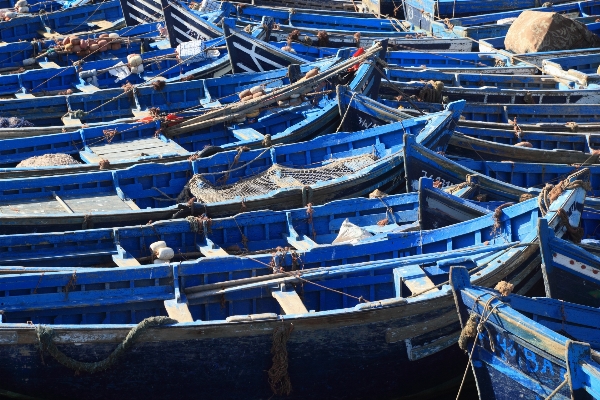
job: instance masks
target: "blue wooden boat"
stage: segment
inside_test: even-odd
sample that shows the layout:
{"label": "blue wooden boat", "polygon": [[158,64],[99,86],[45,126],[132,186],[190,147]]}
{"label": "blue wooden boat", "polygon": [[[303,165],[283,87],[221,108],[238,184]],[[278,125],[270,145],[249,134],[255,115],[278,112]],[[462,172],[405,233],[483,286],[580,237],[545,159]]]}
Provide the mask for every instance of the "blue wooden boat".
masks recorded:
{"label": "blue wooden boat", "polygon": [[0,96],[32,99],[37,97],[69,93],[73,92],[94,93],[100,90],[112,88],[120,88],[127,83],[138,85],[144,83],[161,80],[165,82],[174,82],[193,79],[219,77],[231,71],[228,52],[214,49],[225,44],[223,39],[215,39],[206,43],[207,51],[205,57],[190,57],[188,62],[178,59],[178,55],[174,49],[152,51],[141,55],[144,66],[141,73],[136,73],[129,67],[127,58],[116,60],[107,60],[87,62],[82,66],[45,68],[29,70],[21,73],[9,74],[0,76]]}
{"label": "blue wooden boat", "polygon": [[[164,86],[155,88],[150,81],[136,85],[128,89],[119,88],[99,90],[91,94],[83,93],[75,93],[64,95],[47,96],[34,99],[16,99],[0,100],[0,115],[5,117],[18,116],[27,120],[38,126],[53,126],[72,123],[75,118],[89,123],[98,122],[109,122],[115,119],[134,116],[156,106],[163,112],[177,112],[187,109],[202,108],[204,104],[210,104],[209,95],[205,89],[205,81],[190,81],[188,82],[168,82]],[[250,74],[219,80],[216,85],[234,89],[232,94],[236,93],[239,86],[253,82],[257,79],[269,79],[264,75],[254,75]],[[338,59],[330,58],[312,65],[324,68],[331,67]],[[240,101],[238,96],[230,96],[223,102]],[[274,82],[266,82],[276,86],[281,84],[280,78],[276,78]],[[275,72],[275,76],[285,75],[286,71]],[[214,63],[222,66],[221,60],[217,59]],[[216,98],[221,100],[222,94]]]}
{"label": "blue wooden boat", "polygon": [[[3,139],[63,133],[80,129],[84,126],[101,126],[105,129],[116,129],[115,124],[138,122],[131,127],[150,122],[142,118],[147,116],[150,109],[157,106],[164,113],[175,112],[183,118],[188,118],[202,113],[204,109],[239,101],[238,93],[248,88],[258,85],[265,84],[267,89],[275,88],[290,83],[286,77],[287,69],[282,69],[262,73],[229,75],[220,79],[214,78],[185,82],[169,83],[163,88],[160,96],[156,96],[157,92],[152,87],[137,89],[135,93],[138,101],[131,104],[129,97],[120,98],[118,102],[114,101],[110,102],[112,96],[123,96],[123,89],[105,90],[100,93],[107,93],[105,106],[109,105],[117,108],[112,110],[95,110],[94,118],[88,120],[87,115],[80,115],[78,119],[73,114],[61,115],[59,111],[54,114],[47,112],[45,116],[54,117],[48,123],[53,125],[38,127],[30,127],[25,130],[20,127],[0,129],[0,135]],[[72,105],[75,99],[80,103],[87,104],[91,103],[89,96],[85,97],[81,94],[73,94],[68,96],[57,96],[40,99],[35,101],[45,101],[49,99],[51,104],[63,104],[67,97]],[[340,59],[329,59],[302,65],[300,69],[301,73],[306,73],[314,68],[328,69]],[[157,116],[158,119],[170,125],[176,121],[167,120],[164,116]],[[61,135],[54,136],[59,142],[64,139]],[[51,143],[56,143],[54,139],[49,139]],[[32,112],[33,116],[39,115]],[[93,120],[99,121],[94,124]]]}
{"label": "blue wooden boat", "polygon": [[[434,329],[423,321],[443,312],[456,319],[451,300],[437,306],[425,296],[418,298],[395,297],[394,271],[411,274],[402,260],[306,270],[295,274],[305,278],[305,289],[287,274],[267,275],[268,270],[257,264],[245,265],[236,260],[227,265],[213,261],[210,265],[172,267],[168,265],[110,270],[77,271],[76,289],[63,293],[47,294],[46,306],[40,307],[37,298],[47,292],[61,288],[73,277],[73,271],[59,273],[45,272],[37,292],[31,285],[32,295],[12,297],[3,317],[1,335],[8,329],[20,338],[19,343],[5,339],[0,346],[0,354],[9,361],[0,367],[7,381],[5,390],[24,395],[41,395],[41,386],[22,383],[22,368],[27,367],[29,377],[42,385],[64,378],[60,393],[51,384],[43,393],[48,398],[75,398],[80,395],[94,400],[105,396],[158,399],[178,391],[190,393],[202,390],[206,396],[230,399],[243,397],[266,398],[273,394],[266,373],[272,365],[270,350],[274,330],[294,328],[286,344],[292,390],[288,398],[316,398],[324,394],[359,395],[382,391],[381,384],[386,381],[386,395],[394,392],[417,393],[424,389],[413,382],[426,371],[430,388],[453,378],[457,372],[441,361],[447,356],[460,357],[460,352],[454,348],[438,350],[434,356],[424,357],[435,350],[401,321],[410,319],[415,327],[427,329],[432,336],[443,334],[443,329]],[[141,321],[157,326],[140,329],[144,335],[115,363],[105,370],[91,374],[82,371],[73,378],[73,370],[60,364],[44,350],[44,365],[40,360],[35,328],[52,330],[51,343],[55,333],[65,338],[59,348],[74,360],[92,361],[104,359],[125,337]],[[483,258],[494,247],[480,248],[476,250],[411,257],[412,263],[444,261],[463,255],[473,259]],[[187,300],[189,305],[188,322],[180,315],[181,324],[168,316],[166,303],[176,298]],[[18,278],[14,275],[1,278],[6,287],[25,289],[37,274],[28,274]],[[178,370],[183,356],[198,359],[182,374],[168,378],[167,369]],[[261,274],[246,284],[247,279],[223,280],[232,271],[247,275],[252,268]],[[19,301],[29,301],[35,325],[25,325]],[[132,384],[140,370],[155,377],[156,386]],[[359,303],[353,298],[311,285],[311,281],[327,287],[334,285],[342,291],[363,296]],[[223,308],[204,290],[223,285]],[[212,372],[215,361],[228,372],[215,381]],[[344,354],[344,362],[325,352],[336,343],[337,354]],[[271,296],[269,287],[279,283],[284,289]],[[117,289],[116,279],[131,285],[131,289]],[[306,311],[289,309],[288,304],[303,305]],[[442,336],[435,344],[440,348],[449,340]],[[106,314],[108,318],[92,318],[94,312]],[[78,336],[81,346],[74,346],[73,335]],[[92,339],[92,335],[108,336],[106,340]],[[344,277],[344,273],[355,275],[354,282]],[[114,289],[89,290],[103,285]],[[214,283],[203,283],[202,278],[212,278]],[[280,310],[279,300],[283,303],[287,313]],[[234,377],[244,375],[244,384]],[[360,371],[359,365],[368,366],[367,371]],[[87,300],[74,302],[83,294]]]}
{"label": "blue wooden boat", "polygon": [[[489,161],[514,161],[558,164],[581,163],[592,165],[598,162],[598,155],[593,152],[592,144],[593,140],[591,134],[587,133],[581,135],[573,134],[556,134],[549,137],[547,143],[545,134],[541,133],[536,145],[542,143],[543,147],[534,146],[530,148],[497,141],[495,132],[482,129],[478,129],[475,137],[462,133],[464,128],[458,127],[451,139],[448,148],[449,153],[456,155]],[[361,115],[356,112],[344,120],[344,128],[348,129],[352,126],[360,125],[365,126],[381,125],[402,117],[406,118],[407,114],[400,110],[382,105],[376,105],[382,111],[377,115]],[[345,91],[341,91],[341,99],[340,104],[345,107],[353,100],[362,104],[369,104],[374,102],[360,96],[355,100],[353,95]],[[511,132],[506,132],[504,136],[510,135],[515,138],[515,130]],[[587,149],[583,146],[589,142]],[[572,144],[579,145],[576,149]],[[474,131],[473,127],[468,132]],[[596,134],[596,142],[599,139]]]}
{"label": "blue wooden boat", "polygon": [[[545,124],[554,123],[561,124],[574,123],[578,124],[587,123],[597,123],[600,119],[597,108],[592,105],[582,104],[512,104],[508,103],[502,104],[478,103],[467,102],[462,115],[468,121],[476,121],[508,124],[516,119],[519,124]],[[443,105],[416,101],[409,102],[405,101],[398,102],[382,98],[383,103],[395,108],[401,107],[403,112],[408,112],[408,109],[418,107],[421,111],[434,112],[443,109]]]}
{"label": "blue wooden boat", "polygon": [[157,0],[119,0],[124,18],[127,26],[135,26],[140,24],[158,22],[164,21],[164,14],[163,14],[161,2]]}
{"label": "blue wooden boat", "polygon": [[[406,131],[418,134],[418,140],[434,149],[446,143],[459,116],[461,103],[455,109],[438,114],[403,121],[350,134],[346,133],[322,136],[308,142],[248,151],[221,152],[208,158],[163,164],[149,163],[136,165],[123,170],[91,172],[67,175],[56,175],[57,169],[50,169],[51,176],[23,179],[7,179],[0,182],[4,196],[1,216],[2,232],[42,232],[81,229],[91,226],[100,227],[146,223],[152,210],[173,214],[172,208],[164,209],[170,205],[188,201],[193,195],[203,205],[198,206],[212,217],[237,214],[240,210],[265,209],[286,209],[303,206],[308,203],[319,204],[336,199],[365,195],[376,189],[387,190],[397,187],[402,181],[401,137]],[[249,190],[251,181],[258,184],[242,198],[228,197],[233,192],[229,188]],[[272,178],[275,186],[266,179],[274,170],[276,174],[288,174],[289,178]],[[222,196],[224,201],[217,201],[215,196]],[[182,207],[189,210],[192,205]],[[231,165],[233,159],[237,168]],[[217,183],[226,184],[222,188]]]}
{"label": "blue wooden boat", "polygon": [[[419,29],[427,31],[431,31],[431,23],[436,19],[455,18],[474,15],[513,10],[522,10],[541,6],[542,4],[537,1],[530,0],[508,1],[500,1],[502,2],[488,0],[476,2],[465,0],[444,0],[440,1],[426,0],[406,0],[403,4],[405,19],[413,25],[415,29]],[[371,0],[362,0],[369,5],[370,10],[374,8],[375,1]],[[569,0],[553,1],[554,5],[570,2]],[[392,0],[380,0],[383,8],[385,3],[389,4]]]}
{"label": "blue wooden boat", "polygon": [[285,7],[292,8],[310,9],[319,10],[319,12],[344,11],[349,12],[361,12],[362,8],[360,3],[354,3],[350,0],[328,0],[326,1],[320,0],[254,0],[251,2],[245,1],[240,3],[250,3],[257,6],[266,7],[276,7],[281,8]]}
{"label": "blue wooden boat", "polygon": [[[364,25],[364,14],[358,14],[358,18],[340,17],[345,26],[339,25],[336,29],[327,31],[327,40],[323,41],[323,34],[319,35],[320,30],[315,28],[298,27],[294,25],[278,25],[276,29],[270,29],[269,41],[286,41],[289,37],[294,41],[300,39],[306,43],[321,47],[367,47],[372,46],[374,42],[388,39],[391,46],[397,46],[401,48],[415,48],[421,50],[432,50],[471,51],[472,43],[469,39],[457,38],[427,38],[415,33],[400,31],[364,30],[356,27],[356,23]],[[172,0],[163,0],[163,9],[167,26],[171,38],[178,36],[187,36],[186,41],[193,37],[204,38],[214,38],[219,29],[216,25],[204,22],[207,14],[195,12],[182,3]],[[271,16],[255,21],[240,21],[240,27],[244,28],[248,25],[273,27],[274,20]],[[226,4],[220,11],[220,17],[226,17],[228,11],[237,13],[237,9]],[[223,22],[230,25],[236,25],[236,18],[223,18]],[[360,37],[356,35],[356,29],[361,29]],[[259,13],[265,14],[272,11],[268,9]],[[332,19],[333,17],[325,15],[322,17]]]}
{"label": "blue wooden boat", "polygon": [[[418,186],[418,182],[421,177],[428,177],[438,181],[441,187],[449,187],[455,185],[461,186],[460,190],[456,189],[451,192],[457,195],[459,191],[465,191],[470,193],[459,194],[461,197],[482,199],[482,201],[494,201],[517,202],[523,199],[537,196],[546,183],[556,183],[561,181],[568,175],[580,169],[574,166],[557,164],[536,164],[475,161],[468,159],[453,160],[436,153],[414,143],[411,137],[406,137],[404,146],[405,172],[407,183],[407,191],[414,191]],[[586,206],[597,209],[600,205],[595,199],[596,191],[591,190],[591,197],[587,199]],[[598,178],[596,167],[592,166],[589,170],[593,184],[592,187],[597,187],[596,183]],[[593,215],[586,216],[593,220],[596,213],[592,210]],[[588,231],[593,232],[595,227]]]}
{"label": "blue wooden boat", "polygon": [[538,232],[540,239],[540,249],[542,256],[542,269],[547,297],[597,308],[600,304],[600,287],[598,275],[600,271],[600,259],[598,255],[598,242],[594,239],[583,239],[578,246],[555,236],[541,219],[538,226]]}
{"label": "blue wooden boat", "polygon": [[503,89],[527,91],[569,89],[575,88],[576,80],[564,81],[551,76],[528,74],[518,74],[496,73],[492,74],[484,72],[480,73],[476,71],[467,73],[450,71],[448,67],[438,71],[435,66],[424,69],[387,68],[387,76],[390,81],[403,83],[437,81],[444,83],[444,87],[457,87],[478,89],[484,87],[489,87]]}
{"label": "blue wooden boat", "polygon": [[[516,10],[487,14],[482,14],[464,17],[439,20],[434,20],[430,22],[430,28],[429,32],[433,35],[441,37],[469,37],[475,39],[480,39],[497,37],[506,35],[513,20],[521,14],[524,10]],[[583,1],[571,3],[547,4],[543,6],[531,9],[532,11],[545,12],[557,12],[568,18],[577,19],[583,23],[590,22],[594,22],[592,18],[600,12],[600,3],[596,1]],[[499,23],[502,19],[506,22]]]}
{"label": "blue wooden boat", "polygon": [[5,42],[15,42],[21,40],[29,40],[38,38],[41,36],[40,32],[56,33],[60,35],[73,33],[90,31],[95,27],[101,31],[107,28],[103,22],[108,22],[111,27],[114,22],[123,18],[122,12],[119,2],[115,0],[111,0],[96,4],[90,4],[47,13],[40,15],[19,14],[17,17],[7,21],[0,22],[0,39]]}
{"label": "blue wooden boat", "polygon": [[231,64],[232,73],[258,72],[267,71],[288,67],[291,64],[304,64],[309,60],[291,52],[283,51],[279,48],[264,41],[258,40],[252,37],[246,33],[235,28],[230,28],[227,24],[223,24],[223,31]]}
{"label": "blue wooden boat", "polygon": [[[56,51],[55,40],[48,39],[29,42],[18,42],[8,43],[0,47],[0,72],[11,72],[15,70],[37,67],[43,68],[54,67],[54,64],[64,67],[71,66],[74,62],[78,62],[82,59],[74,53],[65,53]],[[147,23],[114,31],[119,37],[128,38],[129,44],[118,50],[110,50],[92,53],[86,56],[86,61],[95,61],[112,58],[122,58],[131,53],[140,53],[153,50],[166,48],[163,38],[158,35],[155,23]],[[91,35],[81,35],[80,38],[89,38],[97,36],[95,33]]]}
{"label": "blue wooden boat", "polygon": [[[515,54],[506,50],[504,46],[505,36],[495,38],[481,39],[479,42],[479,51],[490,52],[495,51],[503,55],[508,57],[514,62],[521,62],[543,68],[543,60],[550,59],[565,57],[576,56],[591,54],[597,54],[598,50],[597,48],[578,49],[529,53]],[[588,24],[588,29],[592,30],[594,33],[598,34],[600,25],[599,23],[595,23],[591,24]]]}
{"label": "blue wooden boat", "polygon": [[450,271],[458,314],[463,328],[464,347],[470,355],[470,362],[476,381],[480,399],[550,398],[557,399],[591,399],[600,397],[600,356],[596,350],[600,344],[598,309],[547,298],[530,298],[512,294],[508,295],[484,288],[471,286],[469,274],[464,268],[456,267]]}
{"label": "blue wooden boat", "polygon": [[[434,53],[424,51],[425,49],[417,49],[412,45],[401,46],[388,43],[388,49],[398,49],[388,51],[385,58],[387,65],[386,71],[389,79],[401,81],[407,77],[415,77],[411,80],[433,79],[451,83],[456,82],[462,83],[471,78],[470,75],[463,77],[455,74],[470,74],[479,77],[473,83],[478,83],[483,79],[487,79],[487,75],[494,74],[513,75],[517,74],[524,75],[532,75],[537,72],[537,68],[521,64],[511,64],[510,58],[494,53],[475,53],[453,50]],[[299,56],[307,60],[314,60],[336,54],[338,49],[331,47],[318,47],[298,42],[272,42],[271,45],[281,49],[285,47],[291,47],[295,55]],[[498,81],[516,81],[511,87],[519,87],[517,78],[507,78],[498,77]],[[530,77],[525,79],[543,82],[543,77]],[[556,84],[551,86],[547,84],[546,88],[555,88]],[[550,80],[554,77],[547,77],[545,79]],[[482,87],[480,83],[474,87]],[[452,78],[445,77],[444,75],[452,76]],[[427,74],[433,74],[429,78]],[[411,51],[406,49],[416,49]]]}
{"label": "blue wooden boat", "polygon": [[[0,332],[9,331],[18,338],[0,342],[0,354],[6,361],[0,368],[7,381],[6,389],[20,394],[53,396],[54,386],[44,384],[69,376],[59,390],[62,397],[91,396],[105,395],[160,397],[177,389],[192,392],[202,389],[207,396],[263,398],[271,394],[265,372],[270,366],[273,329],[287,329],[286,342],[290,380],[295,388],[287,393],[298,399],[328,395],[367,396],[384,382],[391,393],[419,394],[426,376],[430,387],[456,376],[456,368],[449,368],[459,353],[455,345],[459,330],[447,281],[449,265],[469,265],[476,283],[491,286],[500,279],[511,280],[520,292],[529,289],[537,270],[529,261],[537,257],[537,246],[527,239],[536,234],[525,226],[535,224],[531,217],[538,212],[535,199],[503,209],[497,223],[491,213],[472,221],[431,231],[388,234],[388,239],[354,244],[346,251],[332,252],[331,246],[317,247],[301,256],[302,264],[293,263],[293,253],[283,249],[280,255],[260,254],[244,257],[212,258],[169,264],[105,270],[75,271],[2,277],[4,310]],[[83,371],[87,366],[66,361],[62,365],[48,354],[41,365],[35,328],[37,324],[45,353],[62,336],[60,348],[71,360],[102,361],[136,324],[147,318],[144,324],[168,326],[149,328],[131,350],[105,368],[75,375],[69,365]],[[585,192],[578,188],[565,191],[554,203],[547,217],[559,233],[562,228],[556,209],[575,210],[582,208]],[[171,379],[161,368],[171,369],[181,361],[182,351],[198,360],[188,370],[195,379]],[[151,390],[133,383],[142,363],[144,375],[152,374],[159,381]],[[220,375],[218,386],[204,361],[217,362],[229,373]],[[387,261],[374,258],[385,245]],[[395,251],[405,245],[401,259]],[[242,370],[245,376],[243,386],[238,379]],[[82,345],[70,347],[74,337]],[[336,356],[324,351],[334,346]],[[279,272],[272,274],[271,259]],[[365,260],[366,264],[340,265]],[[475,245],[489,239],[487,247]],[[249,357],[246,365],[239,354]],[[514,238],[524,242],[515,246]],[[33,379],[42,386],[30,385]],[[170,315],[170,319],[152,318]],[[283,393],[276,384],[275,393]],[[492,266],[481,270],[493,260]]]}
{"label": "blue wooden boat", "polygon": [[593,165],[597,163],[596,149],[600,146],[600,136],[595,132],[565,132],[549,133],[542,131],[519,131],[515,135],[515,131],[488,129],[487,127],[461,126],[456,131],[449,145],[448,151],[450,154],[489,161],[510,161],[567,164],[579,163]]}
{"label": "blue wooden boat", "polygon": [[543,72],[558,78],[571,80],[582,86],[596,85],[600,82],[600,78],[598,74],[598,68],[600,65],[600,57],[594,54],[584,54],[575,56],[554,58],[550,58],[542,61]]}
{"label": "blue wooden boat", "polygon": [[[444,97],[448,101],[455,101],[459,99],[463,99],[469,102],[476,102],[486,104],[512,104],[550,105],[554,106],[564,104],[569,105],[590,105],[600,103],[600,88],[576,89],[565,90],[557,89],[540,89],[533,91],[529,91],[521,89],[508,89],[489,86],[484,86],[476,88],[450,87],[444,86],[442,90],[434,89],[432,84],[427,82],[386,82],[382,82],[381,94],[389,96],[396,95],[400,92],[406,93],[404,96],[412,96],[419,101],[432,102],[441,102]],[[434,96],[430,93],[434,91]]]}
{"label": "blue wooden boat", "polygon": [[[254,211],[238,214],[232,217],[212,219],[189,217],[185,219],[155,222],[147,225],[118,228],[103,228],[69,232],[39,233],[0,236],[0,246],[10,252],[10,256],[3,259],[3,266],[20,266],[28,268],[52,267],[63,270],[84,267],[102,267],[152,265],[154,258],[145,237],[152,241],[162,240],[177,252],[171,262],[232,256],[243,257],[277,252],[279,248],[289,247],[306,255],[324,246],[339,249],[365,241],[374,242],[387,239],[388,234],[415,231],[420,229],[439,228],[477,218],[490,213],[497,207],[499,203],[480,203],[476,205],[434,188],[431,180],[420,184],[419,193],[413,193],[371,198],[356,198],[331,202],[321,206],[280,211]],[[348,231],[348,223],[360,228],[360,234],[352,236]],[[206,223],[211,235],[203,235],[198,229],[203,230]],[[312,222],[307,221],[307,210],[311,212]],[[450,208],[459,211],[452,213],[446,212]],[[385,248],[377,246],[377,253]],[[195,210],[202,212],[199,206]]]}

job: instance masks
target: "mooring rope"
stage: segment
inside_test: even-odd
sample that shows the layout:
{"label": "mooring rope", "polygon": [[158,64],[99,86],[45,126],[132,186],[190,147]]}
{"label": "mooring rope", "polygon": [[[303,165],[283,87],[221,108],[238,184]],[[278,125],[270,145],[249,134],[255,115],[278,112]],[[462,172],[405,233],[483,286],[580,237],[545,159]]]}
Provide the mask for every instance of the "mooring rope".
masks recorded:
{"label": "mooring rope", "polygon": [[37,325],[35,329],[38,341],[39,347],[42,353],[47,352],[61,364],[73,370],[94,373],[108,369],[117,362],[120,357],[127,351],[140,336],[144,332],[149,328],[158,326],[176,324],[176,320],[164,316],[148,317],[142,321],[130,330],[126,337],[113,351],[110,355],[103,360],[95,362],[86,362],[78,361],[68,356],[58,349],[53,340],[55,333],[52,327],[45,325]]}

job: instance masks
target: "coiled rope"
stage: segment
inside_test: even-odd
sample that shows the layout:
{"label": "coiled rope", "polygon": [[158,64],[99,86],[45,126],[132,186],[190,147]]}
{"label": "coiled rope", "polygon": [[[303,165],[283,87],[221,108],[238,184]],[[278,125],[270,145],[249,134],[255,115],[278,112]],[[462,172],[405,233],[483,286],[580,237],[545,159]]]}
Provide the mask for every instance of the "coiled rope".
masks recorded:
{"label": "coiled rope", "polygon": [[49,326],[38,324],[35,329],[40,349],[42,353],[47,352],[61,364],[69,368],[78,372],[83,371],[93,373],[106,370],[116,363],[121,356],[128,350],[144,331],[145,332],[148,328],[165,325],[176,324],[176,320],[164,316],[148,317],[142,321],[130,330],[123,342],[118,345],[108,357],[103,360],[96,362],[84,362],[78,361],[68,356],[58,349],[53,341],[54,333],[54,329]]}

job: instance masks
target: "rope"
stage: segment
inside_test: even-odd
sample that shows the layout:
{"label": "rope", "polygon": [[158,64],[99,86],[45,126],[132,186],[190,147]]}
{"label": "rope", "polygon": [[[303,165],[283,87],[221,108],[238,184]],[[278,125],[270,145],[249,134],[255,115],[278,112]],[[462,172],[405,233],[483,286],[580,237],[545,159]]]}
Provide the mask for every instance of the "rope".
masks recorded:
{"label": "rope", "polygon": [[[465,349],[468,338],[472,337],[474,338],[485,329],[484,325],[497,307],[504,304],[503,302],[499,301],[500,302],[490,309],[489,306],[493,300],[499,299],[494,294],[485,302],[480,322],[477,324],[476,329],[473,329],[477,315],[472,313],[460,334],[459,341],[459,346],[461,346],[461,337],[463,341],[462,344],[465,348],[461,347],[461,349]],[[468,362],[457,395],[456,400],[458,400],[460,396],[468,371],[469,366],[472,362],[472,358],[476,345],[474,342],[469,355]],[[492,337],[488,332],[489,339],[491,348],[493,348]],[[486,316],[484,312],[489,310]],[[475,301],[478,302],[479,298]]]}
{"label": "rope", "polygon": [[288,370],[288,353],[286,344],[294,328],[293,324],[290,323],[286,328],[283,324],[277,327],[273,330],[271,351],[273,364],[268,372],[268,380],[272,390],[275,395],[290,395],[292,388]]}
{"label": "rope", "polygon": [[569,181],[584,171],[579,171],[568,178],[560,182],[556,185],[546,184],[538,196],[538,205],[543,216],[547,215],[550,205],[566,190],[572,190],[581,187],[587,192],[592,190],[589,181],[575,180],[571,182]]}
{"label": "rope", "polygon": [[545,400],[549,400],[553,398],[568,382],[569,380],[569,376],[567,372],[564,376],[564,380],[545,398]]}
{"label": "rope", "polygon": [[562,223],[565,227],[568,235],[570,239],[573,243],[580,243],[583,238],[584,234],[584,229],[580,226],[575,227],[570,224],[569,217],[563,209],[558,209],[557,213]]}
{"label": "rope", "polygon": [[121,356],[128,350],[139,337],[143,333],[149,328],[164,325],[176,324],[177,321],[168,317],[160,316],[155,317],[150,317],[143,320],[130,330],[123,342],[118,345],[108,357],[103,360],[96,362],[84,362],[78,361],[66,355],[58,349],[53,341],[54,333],[53,328],[41,324],[36,326],[36,333],[40,349],[42,354],[46,351],[61,364],[69,368],[78,372],[83,371],[93,373],[106,370],[116,363]]}
{"label": "rope", "polygon": [[340,123],[335,132],[336,133],[338,133],[342,126],[351,107],[352,103],[353,100],[356,94],[356,92],[353,92],[349,102],[348,106],[345,111]]}

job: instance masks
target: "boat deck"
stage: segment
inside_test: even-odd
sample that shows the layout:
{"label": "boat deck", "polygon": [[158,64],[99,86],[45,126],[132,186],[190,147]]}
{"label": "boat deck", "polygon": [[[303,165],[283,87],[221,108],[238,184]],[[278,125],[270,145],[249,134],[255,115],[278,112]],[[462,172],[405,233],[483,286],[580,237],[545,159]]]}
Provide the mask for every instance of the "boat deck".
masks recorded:
{"label": "boat deck", "polygon": [[121,161],[119,160],[137,159],[141,157],[150,156],[181,155],[189,154],[186,150],[174,142],[170,141],[166,142],[157,137],[141,138],[122,142],[110,143],[104,142],[98,145],[88,147],[91,152],[81,153],[86,162],[92,163],[96,163],[102,160],[107,160],[111,162]]}
{"label": "boat deck", "polygon": [[73,196],[51,196],[7,202],[0,202],[0,214],[17,216],[22,213],[41,214],[62,214],[85,213],[139,209],[131,200],[123,200],[115,193],[106,193],[102,194]]}

